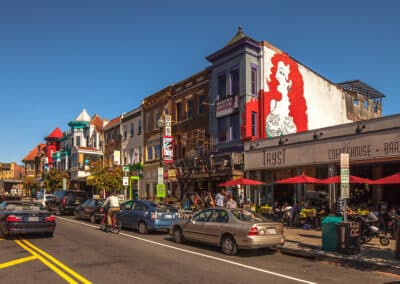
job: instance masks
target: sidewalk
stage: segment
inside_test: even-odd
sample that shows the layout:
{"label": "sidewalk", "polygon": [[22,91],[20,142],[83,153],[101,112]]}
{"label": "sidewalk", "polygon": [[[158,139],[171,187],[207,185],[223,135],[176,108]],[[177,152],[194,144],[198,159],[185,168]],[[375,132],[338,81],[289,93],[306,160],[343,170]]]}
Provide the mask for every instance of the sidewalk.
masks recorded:
{"label": "sidewalk", "polygon": [[322,251],[322,231],[285,228],[285,234],[287,238],[285,245],[280,249],[281,253],[319,260],[326,260],[330,262],[338,263],[345,266],[352,266],[362,270],[376,270],[400,275],[400,259],[394,258],[394,254],[395,240],[391,239],[389,244],[387,247],[380,245],[379,240],[375,237],[369,244],[362,245],[360,254],[352,255],[347,255],[329,251]]}

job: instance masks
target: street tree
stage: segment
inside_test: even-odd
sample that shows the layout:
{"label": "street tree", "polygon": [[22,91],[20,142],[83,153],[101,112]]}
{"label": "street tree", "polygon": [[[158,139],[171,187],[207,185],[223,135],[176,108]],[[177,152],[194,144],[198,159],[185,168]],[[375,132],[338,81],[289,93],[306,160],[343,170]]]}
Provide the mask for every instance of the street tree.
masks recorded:
{"label": "street tree", "polygon": [[54,190],[63,188],[63,180],[66,179],[68,184],[69,182],[69,176],[67,172],[54,169],[49,169],[51,170],[44,174],[43,179],[43,184],[44,190],[45,188],[47,192],[53,192]]}
{"label": "street tree", "polygon": [[88,185],[94,186],[97,192],[102,192],[103,194],[107,193],[111,193],[114,189],[118,191],[122,188],[122,180],[123,174],[121,166],[111,166],[107,164],[103,165],[102,161],[92,161],[90,164],[90,177],[88,177],[87,182]]}

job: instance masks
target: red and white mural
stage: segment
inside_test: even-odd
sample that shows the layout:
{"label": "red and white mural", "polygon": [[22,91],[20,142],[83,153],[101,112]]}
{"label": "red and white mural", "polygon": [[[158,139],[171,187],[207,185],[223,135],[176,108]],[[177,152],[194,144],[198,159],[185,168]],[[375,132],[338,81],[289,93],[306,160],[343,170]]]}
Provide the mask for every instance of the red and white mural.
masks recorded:
{"label": "red and white mural", "polygon": [[305,131],[308,129],[307,105],[304,96],[304,87],[303,78],[299,71],[297,63],[292,60],[285,54],[275,54],[271,59],[271,64],[268,82],[269,90],[261,89],[259,93],[259,99],[262,103],[261,108],[262,112],[261,121],[261,127],[265,132],[266,137],[274,137],[287,134]]}
{"label": "red and white mural", "polygon": [[[269,48],[264,46],[263,55],[261,62],[261,85],[258,94],[258,98],[252,98],[246,102],[242,118],[243,123],[242,128],[242,138],[246,140],[262,139],[284,135],[341,124],[349,122],[346,111],[345,96],[342,90],[313,71],[300,64],[288,55],[282,52],[278,52]],[[257,135],[253,136],[254,121],[251,120],[255,112],[257,115]]]}

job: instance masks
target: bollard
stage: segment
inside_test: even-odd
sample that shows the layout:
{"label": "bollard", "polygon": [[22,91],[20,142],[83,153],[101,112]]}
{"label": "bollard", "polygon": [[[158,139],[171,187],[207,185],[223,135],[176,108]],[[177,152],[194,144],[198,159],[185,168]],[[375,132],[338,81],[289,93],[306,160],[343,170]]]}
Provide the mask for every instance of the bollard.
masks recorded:
{"label": "bollard", "polygon": [[396,223],[396,241],[395,245],[394,256],[395,258],[400,259],[400,218],[397,218]]}

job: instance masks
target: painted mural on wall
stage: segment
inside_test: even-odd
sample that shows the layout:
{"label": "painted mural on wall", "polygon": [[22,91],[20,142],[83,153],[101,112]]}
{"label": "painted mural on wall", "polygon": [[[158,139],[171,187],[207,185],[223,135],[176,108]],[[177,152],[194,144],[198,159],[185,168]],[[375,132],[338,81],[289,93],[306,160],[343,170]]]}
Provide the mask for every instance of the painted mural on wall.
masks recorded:
{"label": "painted mural on wall", "polygon": [[263,124],[263,129],[265,129],[265,137],[274,137],[308,130],[307,104],[304,95],[304,87],[303,78],[299,70],[297,63],[291,59],[287,54],[275,54],[271,59],[272,66],[270,70],[269,81],[265,75],[264,80],[266,80],[269,87],[269,91],[260,90],[259,97],[263,103],[261,107],[263,113],[261,117]]}
{"label": "painted mural on wall", "polygon": [[[242,126],[242,137],[246,140],[274,137],[308,130],[307,104],[304,95],[304,86],[303,77],[300,72],[297,63],[286,54],[278,53],[274,53],[269,57],[265,57],[266,65],[266,74],[262,75],[264,81],[262,85],[264,87],[258,93],[258,99],[253,98],[245,104],[245,111],[242,118],[244,123]],[[258,128],[254,137],[252,126],[252,113],[257,113],[257,122]]]}

